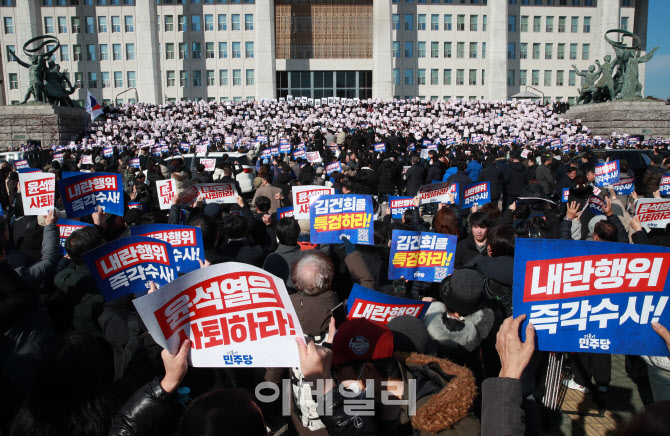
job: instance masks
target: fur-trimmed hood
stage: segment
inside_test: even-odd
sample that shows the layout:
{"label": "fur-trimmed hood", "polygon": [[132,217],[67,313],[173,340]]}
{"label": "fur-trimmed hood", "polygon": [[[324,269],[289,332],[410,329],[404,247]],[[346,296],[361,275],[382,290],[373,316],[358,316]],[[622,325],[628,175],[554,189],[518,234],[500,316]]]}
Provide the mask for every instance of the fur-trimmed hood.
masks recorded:
{"label": "fur-trimmed hood", "polygon": [[188,173],[185,171],[176,171],[171,174],[171,178],[181,182],[182,181],[186,181],[188,178]]}
{"label": "fur-trimmed hood", "polygon": [[[413,429],[432,434],[437,434],[445,430],[452,429],[457,423],[459,428],[455,433],[472,434],[479,434],[479,423],[471,414],[472,407],[477,394],[477,389],[474,376],[468,368],[456,364],[448,360],[415,353],[394,353],[394,359],[401,363],[405,369],[403,379],[417,379],[416,415],[410,418]],[[435,389],[430,393],[431,383]]]}
{"label": "fur-trimmed hood", "polygon": [[454,353],[463,353],[463,349],[469,352],[473,352],[490,333],[495,319],[493,311],[487,307],[483,307],[477,311],[464,317],[462,322],[447,317],[447,308],[442,302],[432,302],[427,311],[423,319],[429,334],[442,351]]}

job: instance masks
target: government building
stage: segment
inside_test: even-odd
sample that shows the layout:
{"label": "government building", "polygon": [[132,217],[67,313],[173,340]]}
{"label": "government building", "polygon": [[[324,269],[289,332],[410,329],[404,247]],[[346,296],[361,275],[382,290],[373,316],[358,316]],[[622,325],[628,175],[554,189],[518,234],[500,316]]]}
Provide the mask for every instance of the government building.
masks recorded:
{"label": "government building", "polygon": [[[87,89],[99,100],[109,103],[148,102],[158,104],[185,100],[234,101],[292,96],[318,99],[328,97],[398,99],[472,99],[507,100],[520,93],[530,93],[546,100],[574,102],[582,79],[572,65],[582,72],[613,50],[603,37],[608,29],[630,30],[640,37],[643,54],[646,48],[648,0],[204,0],[0,0],[1,51],[0,56],[0,104],[15,104],[23,100],[29,81],[28,71],[7,54],[11,49],[25,63],[31,62],[22,49],[26,41],[40,35],[53,35],[61,42],[53,57],[80,88],[71,97],[83,103]],[[640,67],[640,80],[644,85],[644,63]]]}

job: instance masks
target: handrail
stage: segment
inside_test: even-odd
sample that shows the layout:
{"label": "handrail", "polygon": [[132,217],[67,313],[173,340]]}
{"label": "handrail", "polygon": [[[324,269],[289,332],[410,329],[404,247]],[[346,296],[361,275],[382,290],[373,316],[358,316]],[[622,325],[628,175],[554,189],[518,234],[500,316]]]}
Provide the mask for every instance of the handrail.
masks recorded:
{"label": "handrail", "polygon": [[136,95],[136,100],[139,100],[138,96],[138,92],[136,88],[137,87],[131,87],[121,92],[115,96],[115,104],[117,104],[118,97],[123,94],[132,90],[134,90]]}

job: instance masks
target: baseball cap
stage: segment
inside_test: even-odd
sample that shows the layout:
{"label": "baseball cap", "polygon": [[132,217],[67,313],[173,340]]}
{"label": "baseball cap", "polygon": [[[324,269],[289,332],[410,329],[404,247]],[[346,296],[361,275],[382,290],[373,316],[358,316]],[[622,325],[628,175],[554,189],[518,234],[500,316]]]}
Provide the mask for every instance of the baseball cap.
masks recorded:
{"label": "baseball cap", "polygon": [[355,362],[362,362],[388,358],[392,357],[394,349],[393,334],[390,329],[379,323],[362,318],[356,318],[358,319],[348,320],[341,325],[334,336],[332,346],[332,366],[338,366],[344,364]]}

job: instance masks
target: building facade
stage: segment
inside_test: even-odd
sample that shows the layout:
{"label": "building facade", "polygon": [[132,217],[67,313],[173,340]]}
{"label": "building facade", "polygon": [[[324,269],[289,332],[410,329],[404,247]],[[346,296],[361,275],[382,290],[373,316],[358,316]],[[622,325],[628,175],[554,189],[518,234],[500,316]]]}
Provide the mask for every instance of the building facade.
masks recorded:
{"label": "building facade", "polygon": [[[31,62],[23,52],[24,41],[45,34],[56,36],[61,44],[53,56],[79,87],[72,98],[83,102],[87,89],[101,101],[161,103],[184,100],[242,100],[292,96],[400,99],[477,99],[504,100],[530,86],[547,100],[575,100],[582,79],[572,65],[582,72],[607,54],[615,54],[603,36],[606,30],[620,28],[640,35],[642,52],[646,49],[648,0],[179,0],[0,0],[0,73],[2,77],[0,104],[14,104],[22,101],[29,81],[28,71],[7,54],[12,50],[25,62]],[[644,63],[640,67],[640,79],[644,86]]]}

